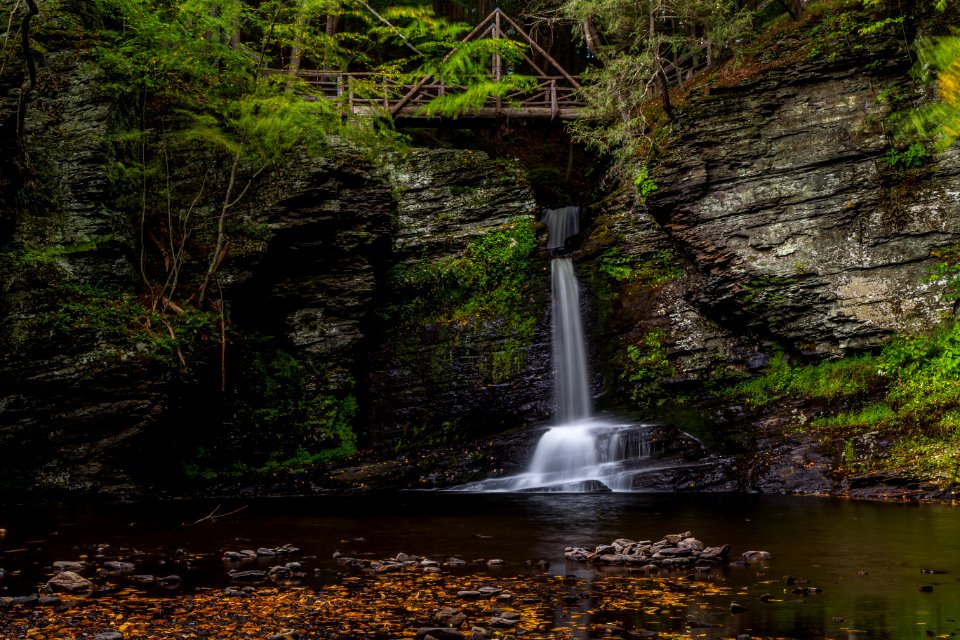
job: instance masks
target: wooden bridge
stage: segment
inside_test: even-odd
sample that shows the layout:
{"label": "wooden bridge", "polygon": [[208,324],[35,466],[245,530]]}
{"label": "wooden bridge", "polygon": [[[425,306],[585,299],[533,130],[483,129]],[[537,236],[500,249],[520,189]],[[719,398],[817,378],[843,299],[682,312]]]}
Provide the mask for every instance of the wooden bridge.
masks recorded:
{"label": "wooden bridge", "polygon": [[[573,119],[581,117],[580,109],[586,105],[577,95],[580,85],[578,78],[570,74],[558,63],[510,17],[497,8],[465,37],[462,42],[483,38],[508,38],[522,41],[547,62],[542,67],[525,53],[522,58],[533,74],[524,74],[534,79],[535,85],[532,90],[514,92],[502,97],[492,97],[478,110],[464,117],[483,118],[517,117],[528,118]],[[412,84],[407,84],[376,73],[355,73],[335,71],[300,71],[296,74],[329,98],[342,100],[352,114],[388,113],[395,118],[426,118],[424,107],[439,97],[466,91],[466,86],[445,84],[442,79],[429,75]],[[491,66],[491,79],[500,83],[508,73],[499,57],[494,55]],[[505,25],[512,33],[504,32]],[[453,55],[455,49],[445,59]]]}
{"label": "wooden bridge", "polygon": [[[546,62],[540,66],[526,53],[522,57],[536,84],[532,90],[514,92],[502,97],[491,97],[476,111],[464,117],[483,118],[518,117],[525,118],[574,119],[585,117],[582,109],[587,105],[579,96],[580,79],[570,74],[513,20],[497,7],[461,41],[485,38],[510,38],[524,43]],[[388,114],[395,118],[419,118],[430,117],[425,107],[437,98],[466,91],[467,87],[443,83],[442,79],[427,75],[411,85],[377,73],[301,70],[296,74],[328,98],[340,100],[352,114]],[[686,55],[661,60],[660,66],[669,87],[678,86],[683,89],[685,83],[695,75],[712,67],[715,61],[715,52],[711,41],[688,43]],[[501,59],[494,55],[491,66],[491,78],[499,83],[507,74]],[[754,9],[759,12],[776,0],[765,0]],[[453,55],[455,49],[446,56],[445,61]]]}

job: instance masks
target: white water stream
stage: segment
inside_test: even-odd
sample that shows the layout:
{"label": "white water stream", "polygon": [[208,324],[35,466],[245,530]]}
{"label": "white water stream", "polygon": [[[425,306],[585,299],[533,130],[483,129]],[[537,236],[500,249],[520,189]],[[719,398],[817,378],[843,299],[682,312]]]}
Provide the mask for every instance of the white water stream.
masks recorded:
{"label": "white water stream", "polygon": [[[568,257],[556,256],[551,259],[552,331],[556,424],[545,432],[539,441],[526,471],[517,475],[464,485],[459,489],[474,491],[631,491],[634,476],[646,470],[638,462],[650,457],[648,430],[644,425],[616,423],[593,416],[590,392],[590,380],[580,306],[579,285],[572,260]],[[561,251],[568,237],[579,231],[579,207],[546,210],[542,218],[548,227],[548,249]]]}

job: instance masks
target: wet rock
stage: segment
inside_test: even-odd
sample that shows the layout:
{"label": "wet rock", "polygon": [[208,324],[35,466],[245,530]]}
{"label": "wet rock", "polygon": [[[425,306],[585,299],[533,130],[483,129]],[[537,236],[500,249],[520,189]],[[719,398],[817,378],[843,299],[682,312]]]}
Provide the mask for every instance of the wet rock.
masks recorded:
{"label": "wet rock", "polygon": [[255,553],[257,557],[272,557],[278,555],[277,551],[275,549],[267,548],[258,548]]}
{"label": "wet rock", "polygon": [[152,584],[157,581],[155,575],[143,574],[129,576],[130,580],[138,584]]}
{"label": "wet rock", "polygon": [[932,585],[922,585],[924,586],[920,586],[918,590],[925,593],[929,593],[933,592],[934,588]]}
{"label": "wet rock", "polygon": [[482,598],[482,594],[478,591],[474,590],[462,590],[457,592],[457,596],[463,599],[470,600]]}
{"label": "wet rock", "polygon": [[423,640],[428,636],[432,636],[438,640],[461,640],[465,635],[456,629],[447,627],[422,627],[417,630],[416,635],[416,639]]}
{"label": "wet rock", "polygon": [[742,554],[743,560],[748,563],[758,563],[767,561],[772,558],[772,553],[765,551],[754,551],[747,551]]}
{"label": "wet rock", "polygon": [[444,627],[453,628],[458,628],[466,621],[467,616],[459,610],[451,607],[444,607],[435,613],[433,617],[434,622]]}
{"label": "wet rock", "polygon": [[277,565],[269,568],[267,572],[267,577],[270,578],[281,579],[290,577],[292,574],[291,570],[284,566]]}
{"label": "wet rock", "polygon": [[31,606],[39,604],[40,597],[35,594],[30,594],[32,595],[18,596],[11,599],[11,604],[18,605],[27,606]]}
{"label": "wet rock", "polygon": [[238,581],[258,581],[263,579],[267,576],[266,571],[258,570],[234,571],[227,572],[231,580]]}
{"label": "wet rock", "polygon": [[94,636],[92,640],[124,640],[124,635],[120,632],[113,631],[107,632],[100,633]]}
{"label": "wet rock", "polygon": [[492,637],[494,631],[478,626],[474,626],[471,630],[470,640],[487,640]]}
{"label": "wet rock", "polygon": [[484,586],[485,587],[480,587],[477,591],[483,596],[488,598],[496,596],[502,593],[502,589],[496,587]]}
{"label": "wet rock", "polygon": [[775,596],[769,593],[765,593],[758,597],[758,599],[762,602],[770,602],[774,600]]}
{"label": "wet rock", "polygon": [[86,563],[79,561],[55,561],[52,565],[55,572],[69,571],[78,572],[83,571],[86,567]]}
{"label": "wet rock", "polygon": [[131,573],[135,570],[135,566],[133,563],[120,561],[108,561],[103,563],[103,567],[110,573],[117,573],[124,574]]}
{"label": "wet rock", "polygon": [[491,618],[489,623],[491,627],[503,629],[515,627],[519,622],[519,616],[516,618],[506,617],[507,611],[504,614],[496,615]]}
{"label": "wet rock", "polygon": [[94,586],[92,582],[71,571],[63,571],[52,578],[46,583],[45,588],[51,591],[63,591],[74,594],[92,593]]}
{"label": "wet rock", "polygon": [[744,606],[734,602],[731,602],[729,607],[730,613],[735,614],[745,613],[748,609]]}
{"label": "wet rock", "polygon": [[466,565],[466,561],[456,557],[450,557],[446,563],[447,566],[452,568],[457,567],[462,567]]}
{"label": "wet rock", "polygon": [[57,596],[41,596],[38,600],[37,604],[44,606],[56,606],[61,604],[62,602],[61,598]]}
{"label": "wet rock", "polygon": [[486,564],[489,566],[498,566],[503,565],[505,564],[504,560],[495,558],[487,561]]}
{"label": "wet rock", "polygon": [[278,633],[268,636],[265,640],[298,640],[301,636],[297,631],[293,630],[285,630]]}

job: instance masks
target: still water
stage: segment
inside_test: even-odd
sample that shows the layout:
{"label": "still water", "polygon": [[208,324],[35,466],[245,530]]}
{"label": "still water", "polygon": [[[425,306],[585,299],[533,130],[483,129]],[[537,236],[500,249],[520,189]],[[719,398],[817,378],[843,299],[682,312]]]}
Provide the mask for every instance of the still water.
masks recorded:
{"label": "still water", "polygon": [[[548,560],[550,573],[597,580],[624,572],[624,568],[599,571],[563,560],[564,546],[592,546],[622,538],[658,540],[666,534],[689,531],[708,545],[730,544],[732,559],[749,550],[769,550],[774,558],[763,565],[735,563],[706,578],[733,589],[717,601],[700,603],[700,619],[721,626],[708,637],[729,637],[746,632],[758,637],[902,639],[952,635],[960,630],[960,510],[950,505],[881,504],[816,498],[699,494],[484,494],[411,492],[389,494],[329,495],[292,499],[256,499],[232,502],[179,501],[146,506],[63,508],[4,507],[0,512],[0,527],[8,531],[0,541],[0,566],[7,574],[0,582],[0,596],[14,596],[32,592],[50,575],[46,567],[56,560],[73,560],[99,546],[118,556],[143,557],[141,571],[184,573],[184,589],[223,584],[222,550],[294,545],[303,549],[311,580],[320,583],[338,579],[333,552],[368,558],[387,558],[402,552],[443,560],[453,555],[467,560],[501,558],[506,564],[483,571],[517,576],[534,571],[528,561]],[[819,593],[795,595],[783,578],[789,574],[823,590]],[[243,509],[219,521],[193,524],[220,505],[219,513]],[[730,616],[730,600],[748,607],[746,613]],[[773,594],[774,602],[760,602],[759,595]],[[639,609],[635,625],[644,626]]]}

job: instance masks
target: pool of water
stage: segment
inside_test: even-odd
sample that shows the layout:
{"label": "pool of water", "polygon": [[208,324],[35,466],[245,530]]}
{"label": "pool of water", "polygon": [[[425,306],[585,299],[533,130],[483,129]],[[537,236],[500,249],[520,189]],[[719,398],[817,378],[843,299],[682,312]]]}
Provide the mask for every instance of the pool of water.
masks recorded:
{"label": "pool of water", "polygon": [[[748,550],[769,550],[773,559],[763,564],[732,564],[707,578],[728,587],[726,595],[699,604],[698,618],[721,629],[711,633],[800,638],[919,638],[960,632],[960,509],[944,504],[882,504],[818,498],[699,494],[491,494],[409,492],[388,494],[322,495],[307,498],[242,500],[226,502],[182,501],[145,505],[45,508],[12,505],[0,509],[0,527],[8,531],[0,541],[1,596],[14,596],[32,592],[47,579],[51,562],[96,556],[137,559],[139,572],[182,574],[186,589],[225,583],[222,550],[293,545],[302,549],[310,583],[337,580],[334,552],[365,558],[386,558],[402,552],[443,560],[453,555],[466,560],[498,558],[505,564],[485,571],[519,575],[536,571],[536,561],[548,561],[550,573],[594,580],[625,573],[625,569],[597,569],[564,561],[565,546],[591,546],[623,538],[659,540],[665,534],[689,531],[708,545],[730,544],[733,558]],[[823,592],[796,594],[783,577],[794,576]],[[729,601],[747,606],[746,613],[730,616]],[[240,510],[219,520],[200,520],[215,510],[219,514]],[[635,625],[645,625],[639,605]],[[774,596],[772,602],[760,602],[762,593]]]}

